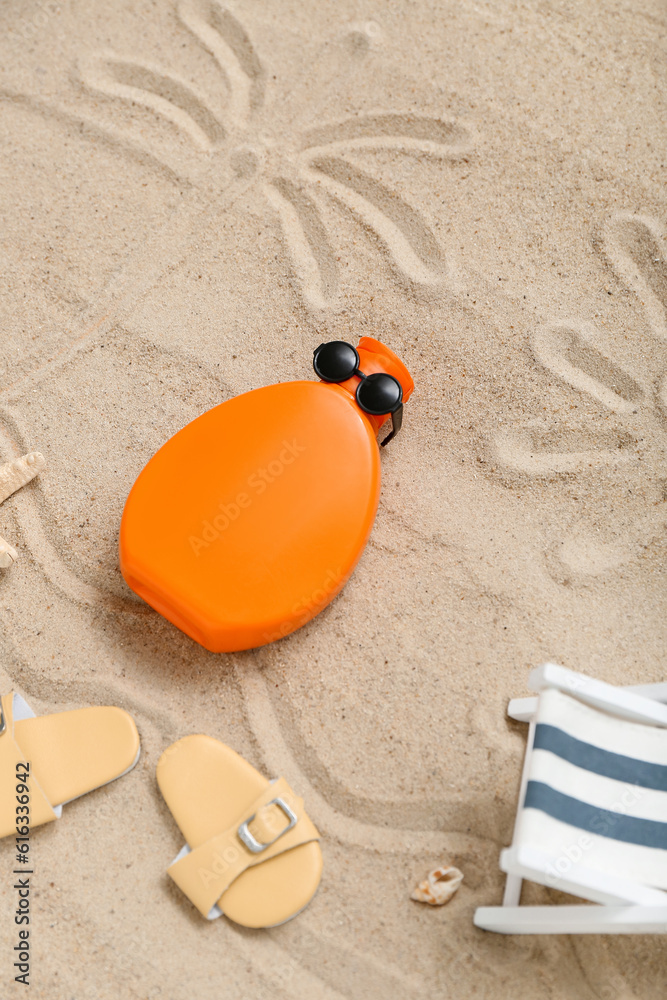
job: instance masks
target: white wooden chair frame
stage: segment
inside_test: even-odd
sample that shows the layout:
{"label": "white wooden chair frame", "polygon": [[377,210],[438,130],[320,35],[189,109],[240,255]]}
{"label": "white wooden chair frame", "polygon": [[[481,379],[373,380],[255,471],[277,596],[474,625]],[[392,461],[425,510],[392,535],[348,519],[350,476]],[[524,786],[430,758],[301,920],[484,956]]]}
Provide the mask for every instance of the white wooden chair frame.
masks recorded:
{"label": "white wooden chair frame", "polygon": [[[667,892],[649,887],[628,879],[588,868],[579,861],[560,877],[553,877],[559,860],[539,851],[515,844],[501,853],[500,866],[507,876],[502,906],[478,908],[473,921],[478,928],[508,934],[667,933]],[[667,728],[667,683],[619,688],[553,664],[547,664],[531,672],[528,686],[535,690],[555,688],[599,709],[622,718]],[[558,889],[600,905],[519,906],[523,878]],[[518,803],[517,822],[524,804],[535,731],[535,715],[538,703],[537,696],[511,700],[508,709],[509,717],[530,724]]]}

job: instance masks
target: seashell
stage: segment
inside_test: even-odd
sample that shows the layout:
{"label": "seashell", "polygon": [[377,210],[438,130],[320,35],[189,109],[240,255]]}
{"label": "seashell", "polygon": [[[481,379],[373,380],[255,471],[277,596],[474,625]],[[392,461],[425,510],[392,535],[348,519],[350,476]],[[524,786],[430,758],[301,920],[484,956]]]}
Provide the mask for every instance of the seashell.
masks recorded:
{"label": "seashell", "polygon": [[435,906],[447,903],[459,888],[464,877],[461,871],[455,867],[449,866],[444,866],[431,871],[425,880],[420,881],[411,895],[411,899]]}
{"label": "seashell", "polygon": [[[43,455],[37,452],[32,452],[24,456],[0,466],[0,504],[6,499],[40,473],[46,464]],[[18,557],[16,550],[0,536],[0,568],[9,568]]]}

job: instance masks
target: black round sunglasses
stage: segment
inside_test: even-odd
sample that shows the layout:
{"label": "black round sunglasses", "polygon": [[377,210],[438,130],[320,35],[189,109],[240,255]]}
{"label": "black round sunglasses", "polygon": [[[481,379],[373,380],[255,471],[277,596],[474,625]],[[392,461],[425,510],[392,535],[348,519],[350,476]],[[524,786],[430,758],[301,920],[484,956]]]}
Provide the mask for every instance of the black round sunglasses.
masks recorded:
{"label": "black round sunglasses", "polygon": [[341,383],[354,376],[360,379],[355,395],[356,401],[360,408],[367,413],[378,416],[390,413],[392,421],[392,432],[380,443],[383,447],[397,434],[402,425],[403,403],[403,389],[397,378],[386,373],[373,373],[366,375],[359,369],[360,359],[358,352],[352,345],[344,341],[332,341],[321,345],[315,350],[313,362],[314,370],[320,379],[329,383]]}

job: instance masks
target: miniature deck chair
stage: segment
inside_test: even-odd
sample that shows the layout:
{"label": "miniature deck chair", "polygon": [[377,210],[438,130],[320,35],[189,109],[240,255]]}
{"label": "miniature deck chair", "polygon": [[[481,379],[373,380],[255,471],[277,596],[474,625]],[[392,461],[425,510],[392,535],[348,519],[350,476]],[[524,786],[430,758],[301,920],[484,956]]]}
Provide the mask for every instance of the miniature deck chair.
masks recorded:
{"label": "miniature deck chair", "polygon": [[[501,853],[500,868],[508,874],[502,906],[477,908],[474,920],[477,927],[503,933],[667,933],[667,684],[619,688],[553,664],[547,664],[531,672],[529,685],[539,696],[512,700],[507,711],[511,718],[530,723],[513,844]],[[598,905],[519,906],[523,878],[569,893]]]}

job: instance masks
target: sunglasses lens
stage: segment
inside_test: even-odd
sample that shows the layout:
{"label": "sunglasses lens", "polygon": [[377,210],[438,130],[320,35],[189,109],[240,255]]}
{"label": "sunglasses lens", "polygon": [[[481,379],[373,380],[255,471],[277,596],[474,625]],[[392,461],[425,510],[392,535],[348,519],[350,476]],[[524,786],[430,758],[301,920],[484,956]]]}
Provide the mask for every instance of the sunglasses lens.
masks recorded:
{"label": "sunglasses lens", "polygon": [[320,345],[315,351],[313,364],[316,374],[324,381],[336,383],[344,381],[352,377],[359,364],[359,355],[353,346],[343,341],[334,341]]}
{"label": "sunglasses lens", "polygon": [[388,374],[380,373],[373,373],[360,383],[357,390],[357,400],[360,407],[368,413],[375,415],[382,415],[388,413],[392,413],[397,410],[402,400],[402,388],[398,380]]}

